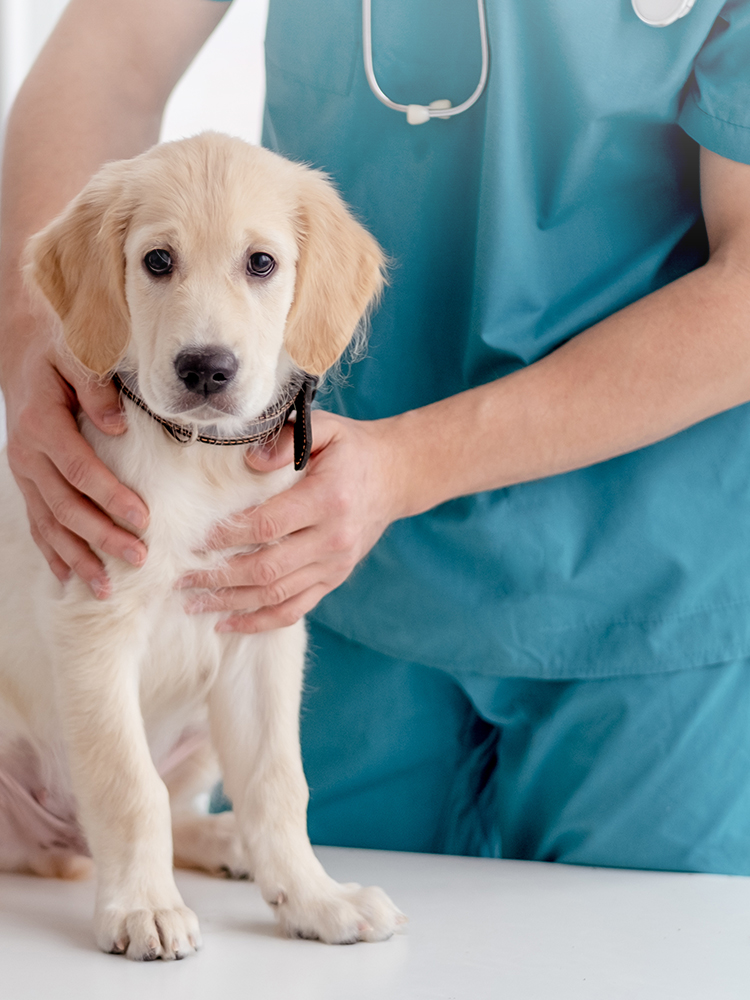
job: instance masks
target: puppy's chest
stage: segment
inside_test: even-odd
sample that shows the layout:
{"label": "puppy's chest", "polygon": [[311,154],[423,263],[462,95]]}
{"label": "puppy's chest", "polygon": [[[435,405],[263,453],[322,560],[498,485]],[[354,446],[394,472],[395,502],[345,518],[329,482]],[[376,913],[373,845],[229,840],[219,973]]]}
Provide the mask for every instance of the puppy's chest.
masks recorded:
{"label": "puppy's chest", "polygon": [[122,438],[107,438],[90,428],[91,438],[97,452],[117,477],[142,497],[149,509],[149,526],[142,537],[148,549],[147,563],[138,570],[116,560],[107,560],[113,584],[112,600],[131,610],[133,627],[145,642],[139,643],[142,703],[154,712],[171,711],[175,704],[202,697],[234,642],[233,638],[215,632],[218,614],[187,615],[183,604],[189,593],[174,586],[187,572],[221,566],[229,553],[206,550],[206,540],[215,526],[232,515],[258,505],[291,484],[297,476],[290,467],[262,477],[246,468],[242,447],[218,447],[201,444],[182,446],[166,438],[159,427],[136,420]]}
{"label": "puppy's chest", "polygon": [[297,477],[291,466],[266,475],[253,474],[245,464],[243,447],[221,447],[203,444],[181,445],[168,438],[150,418],[136,414],[122,438],[106,437],[89,424],[83,431],[103,461],[121,481],[141,496],[149,509],[149,523],[143,537],[149,553],[145,566],[135,569],[123,562],[104,557],[113,587],[112,602],[123,612],[143,641],[137,648],[145,649],[141,678],[156,700],[171,689],[196,692],[207,684],[224,657],[230,638],[216,633],[217,614],[187,615],[183,605],[189,592],[174,587],[180,578],[191,571],[220,567],[232,552],[208,551],[205,546],[212,529],[232,516],[260,504],[291,485]]}
{"label": "puppy's chest", "polygon": [[206,550],[206,543],[212,530],[223,521],[261,504],[293,483],[297,476],[291,467],[264,475],[252,473],[244,462],[244,447],[223,447],[201,444],[180,445],[167,437],[159,427],[139,414],[128,432],[122,438],[107,438],[90,426],[87,431],[98,454],[119,479],[142,497],[149,509],[149,524],[142,538],[150,551],[145,571],[137,571],[152,587],[159,580],[174,579],[192,570],[220,565],[228,554]]}

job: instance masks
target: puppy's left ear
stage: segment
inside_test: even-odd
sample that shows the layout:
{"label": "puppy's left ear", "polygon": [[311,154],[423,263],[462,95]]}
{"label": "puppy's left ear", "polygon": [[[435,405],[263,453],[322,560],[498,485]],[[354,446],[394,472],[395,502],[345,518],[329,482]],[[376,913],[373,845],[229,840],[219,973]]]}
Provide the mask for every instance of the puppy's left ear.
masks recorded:
{"label": "puppy's left ear", "polygon": [[287,321],[284,341],[287,351],[298,367],[313,375],[322,375],[341,356],[370,305],[376,301],[384,285],[385,257],[378,243],[353,217],[329,181],[321,173],[306,170],[302,183],[302,196],[297,224],[300,251],[294,300]]}
{"label": "puppy's left ear", "polygon": [[73,354],[89,369],[100,376],[113,370],[126,348],[130,329],[130,318],[125,296],[124,242],[132,212],[125,198],[125,181],[130,171],[129,161],[119,161],[103,167],[63,212],[44,229],[31,238],[26,249],[25,275],[28,281],[42,292],[62,321],[64,337]]}

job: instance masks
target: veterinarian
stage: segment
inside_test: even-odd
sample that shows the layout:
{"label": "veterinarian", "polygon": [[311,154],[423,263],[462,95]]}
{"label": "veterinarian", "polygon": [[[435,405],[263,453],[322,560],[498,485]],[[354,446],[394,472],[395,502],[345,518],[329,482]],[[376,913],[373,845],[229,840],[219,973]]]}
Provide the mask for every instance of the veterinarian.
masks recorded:
{"label": "veterinarian", "polygon": [[[636,867],[750,874],[750,407],[750,222],[750,0],[698,0],[688,15],[661,29],[642,22],[628,0],[486,0],[491,64],[486,87],[473,107],[456,117],[414,125],[375,98],[364,72],[359,0],[271,0],[267,37],[266,145],[325,169],[392,259],[391,285],[373,321],[368,355],[325,395],[314,422],[314,453],[306,480],[213,538],[215,547],[280,541],[234,563],[229,587],[209,575],[184,582],[211,591],[203,606],[226,611],[225,627],[245,632],[278,627],[309,613],[313,649],[302,729],[314,842]],[[1,364],[13,468],[26,496],[33,535],[59,578],[78,572],[104,600],[109,584],[89,544],[139,565],[147,555],[136,535],[148,516],[143,504],[92,457],[71,416],[79,404],[108,433],[125,433],[114,388],[85,383],[56,352],[49,318],[33,312],[20,285],[18,261],[25,239],[59,210],[103,160],[134,155],[156,141],[165,98],[228,4],[203,0],[73,0],[22,89],[8,125],[3,187]],[[396,103],[461,102],[475,90],[483,67],[474,0],[375,0],[372,56],[380,87]],[[292,460],[287,434],[273,453],[248,455],[252,468],[267,469]]]}

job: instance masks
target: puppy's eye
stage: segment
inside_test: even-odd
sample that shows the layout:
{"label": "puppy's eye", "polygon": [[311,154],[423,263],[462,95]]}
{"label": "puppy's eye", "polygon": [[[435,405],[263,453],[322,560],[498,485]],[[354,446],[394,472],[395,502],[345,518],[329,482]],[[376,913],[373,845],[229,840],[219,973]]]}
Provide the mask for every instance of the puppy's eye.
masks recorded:
{"label": "puppy's eye", "polygon": [[147,270],[153,274],[161,276],[171,273],[173,269],[173,263],[171,255],[167,250],[158,248],[148,252],[144,258],[144,264]]}
{"label": "puppy's eye", "polygon": [[263,252],[256,252],[250,256],[247,266],[247,273],[254,276],[267,276],[274,270],[276,263],[273,257]]}

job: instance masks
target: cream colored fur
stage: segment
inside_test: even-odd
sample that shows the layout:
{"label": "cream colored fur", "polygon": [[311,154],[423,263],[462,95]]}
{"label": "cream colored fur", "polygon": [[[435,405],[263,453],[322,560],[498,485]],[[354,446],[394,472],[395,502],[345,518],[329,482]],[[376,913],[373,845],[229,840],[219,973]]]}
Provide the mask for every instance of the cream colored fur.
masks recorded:
{"label": "cream colored fur", "polygon": [[[217,614],[187,615],[176,582],[184,573],[219,562],[199,553],[212,525],[289,487],[298,475],[290,467],[263,476],[247,471],[242,448],[176,444],[151,417],[127,403],[129,431],[121,437],[105,437],[83,418],[80,429],[114,473],[142,496],[150,509],[147,562],[140,570],[101,554],[112,582],[112,597],[99,602],[79,579],[57,584],[29,537],[21,497],[6,467],[0,482],[3,571],[0,590],[0,769],[21,759],[38,798],[53,796],[58,814],[75,810],[97,869],[96,939],[100,947],[138,959],[182,957],[200,945],[197,919],[183,904],[173,878],[172,860],[213,871],[251,872],[286,933],[335,942],[386,939],[401,918],[382,890],[338,884],[327,876],[311,850],[306,831],[307,789],[299,756],[298,717],[305,648],[304,623],[255,636],[216,633]],[[118,364],[137,372],[144,401],[161,415],[236,432],[267,406],[295,366],[319,375],[337,360],[382,283],[382,254],[374,241],[349,214],[324,176],[236,140],[210,134],[156,148],[133,160],[107,165],[58,219],[31,241],[27,268],[57,313],[70,350],[90,369],[102,375]],[[211,403],[181,414],[173,358],[184,347],[219,343],[241,360],[235,382],[216,410]],[[7,835],[0,843],[0,869],[77,876],[88,864],[80,853]],[[218,777],[217,758],[235,813],[211,818],[194,810],[191,802]],[[156,281],[141,263],[148,250],[165,245],[172,249],[176,271]],[[263,250],[278,262],[272,277],[257,281],[244,271],[248,253]],[[193,751],[169,772],[168,788],[156,772],[178,745]]]}

